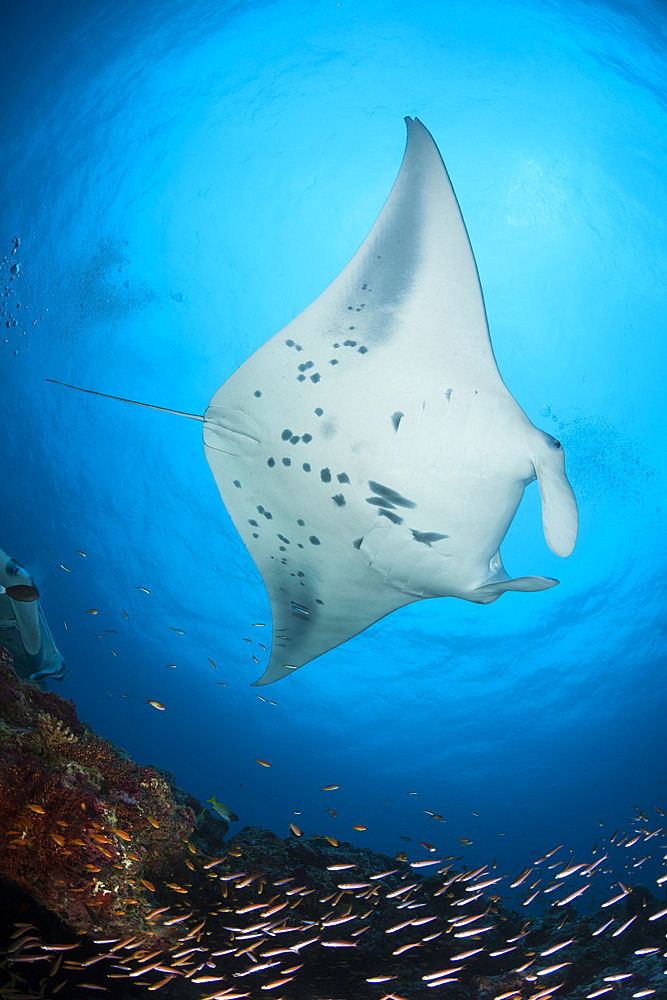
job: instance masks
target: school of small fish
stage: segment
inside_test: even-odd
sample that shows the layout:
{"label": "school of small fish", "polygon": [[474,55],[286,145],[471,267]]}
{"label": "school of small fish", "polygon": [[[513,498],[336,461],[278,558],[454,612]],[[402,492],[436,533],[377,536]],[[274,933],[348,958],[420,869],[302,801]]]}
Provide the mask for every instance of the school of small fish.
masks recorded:
{"label": "school of small fish", "polygon": [[[181,978],[202,987],[199,1000],[239,1000],[280,991],[279,1000],[312,996],[320,1000],[339,1000],[340,984],[331,997],[322,982],[347,983],[345,996],[385,1000],[415,1000],[425,989],[440,988],[439,996],[461,997],[448,988],[469,980],[479,966],[489,978],[489,961],[497,963],[501,979],[512,979],[515,988],[492,995],[494,1000],[546,1000],[552,996],[569,997],[568,986],[576,969],[576,946],[604,935],[610,941],[641,925],[647,941],[634,940],[621,968],[588,969],[589,992],[575,994],[590,1000],[613,992],[619,1000],[660,995],[655,987],[645,985],[645,971],[665,950],[667,908],[655,900],[628,917],[624,902],[633,890],[614,874],[617,859],[640,868],[651,855],[633,861],[649,841],[665,850],[666,828],[651,829],[647,812],[638,811],[629,833],[618,830],[591,853],[601,852],[598,860],[577,861],[558,844],[515,875],[492,875],[491,865],[456,871],[452,858],[405,860],[386,870],[371,871],[368,855],[345,844],[337,848],[335,839],[312,834],[309,843],[332,862],[326,866],[329,890],[320,895],[324,881],[313,868],[314,886],[293,877],[274,878],[252,861],[239,860],[248,852],[240,834],[220,857],[207,858],[186,840],[185,866],[199,882],[164,883],[177,897],[144,915],[155,934],[63,942],[44,941],[35,924],[18,923],[0,959],[0,969],[10,976],[10,987],[0,986],[0,996],[30,1000],[55,995],[65,987],[97,990],[110,991],[110,980],[126,980],[154,992]],[[583,929],[567,906],[589,889],[612,895],[599,904],[604,923],[593,915]],[[544,921],[507,910],[513,890],[524,896],[521,907],[529,907],[540,894],[551,919],[548,942],[544,940]],[[48,963],[37,993],[25,985],[26,970],[34,963]],[[369,931],[376,944],[366,953],[361,938]],[[283,990],[292,981],[307,987],[308,993]],[[206,881],[207,904],[193,899]],[[131,842],[130,832],[113,829],[112,834]],[[304,831],[289,823],[295,838],[305,838]],[[26,803],[38,815],[45,813],[39,803]],[[159,890],[144,878],[140,882],[153,893]],[[212,797],[216,811],[229,811]],[[664,886],[667,875],[660,875],[655,885]],[[428,866],[426,879],[414,872]],[[100,832],[99,842],[111,842]],[[637,846],[634,856],[624,853]]]}
{"label": "school of small fish", "polygon": [[[146,698],[143,704],[148,704],[159,710],[166,710],[164,706],[158,701]],[[185,629],[169,624],[168,629],[178,635],[182,636],[186,634]],[[272,706],[277,706],[278,703],[256,694],[257,699]],[[143,586],[136,585],[135,589],[147,595],[151,596],[151,591]],[[99,608],[87,608],[84,612],[90,615],[99,615]],[[70,574],[76,572],[60,562],[59,567]],[[254,622],[251,627],[264,628],[266,623]],[[257,641],[257,645],[265,654],[268,647]],[[252,652],[251,657],[255,664],[259,664],[261,660]],[[87,553],[80,549],[75,549],[76,553],[83,557],[87,557]],[[177,669],[177,663],[170,663],[165,666],[170,669]],[[216,665],[212,658],[208,657],[208,663],[216,670]],[[121,608],[124,619],[129,620],[129,616],[126,610]],[[110,653],[114,656],[118,656],[118,652],[109,646]],[[252,644],[253,640],[249,638],[243,637],[243,641]],[[65,630],[70,630],[66,619],[63,622]],[[107,633],[117,633],[116,629],[105,629]],[[217,686],[227,687],[226,683],[218,681]],[[92,633],[95,637],[103,638],[101,633]],[[39,593],[35,590],[35,595],[29,599],[36,599]],[[113,697],[113,693],[105,689],[110,697]],[[130,698],[129,694],[122,697]]]}

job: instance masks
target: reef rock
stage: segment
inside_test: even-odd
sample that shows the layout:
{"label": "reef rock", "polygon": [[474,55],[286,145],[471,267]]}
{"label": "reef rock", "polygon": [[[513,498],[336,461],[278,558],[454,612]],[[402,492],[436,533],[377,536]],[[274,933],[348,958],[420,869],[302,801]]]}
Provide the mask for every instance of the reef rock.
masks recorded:
{"label": "reef rock", "polygon": [[74,703],[40,689],[36,684],[19,679],[13,668],[11,654],[0,646],[0,882],[21,888],[37,903],[55,912],[75,930],[154,935],[156,927],[146,918],[158,903],[152,878],[168,879],[194,826],[194,811],[175,800],[169,785],[156,768],[136,765],[126,754],[78,720]]}

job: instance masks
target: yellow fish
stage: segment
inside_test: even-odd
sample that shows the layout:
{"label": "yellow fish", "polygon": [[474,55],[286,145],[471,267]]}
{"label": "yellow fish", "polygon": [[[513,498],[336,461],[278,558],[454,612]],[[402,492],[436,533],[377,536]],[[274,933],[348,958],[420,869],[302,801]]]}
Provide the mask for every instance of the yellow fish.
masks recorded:
{"label": "yellow fish", "polygon": [[206,801],[212,804],[212,810],[220,816],[224,820],[230,822],[238,822],[238,816],[222,803],[217,802],[214,795],[213,798]]}
{"label": "yellow fish", "polygon": [[158,710],[165,711],[165,706],[160,703],[160,702],[148,699],[146,699],[144,704],[149,704]]}

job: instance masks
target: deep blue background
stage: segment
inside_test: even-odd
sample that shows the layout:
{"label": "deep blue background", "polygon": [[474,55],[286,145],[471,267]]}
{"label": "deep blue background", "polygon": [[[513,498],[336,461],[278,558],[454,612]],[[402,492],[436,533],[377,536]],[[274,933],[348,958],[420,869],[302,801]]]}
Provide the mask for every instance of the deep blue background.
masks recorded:
{"label": "deep blue background", "polygon": [[[665,722],[665,12],[661,2],[341,2],[88,1],[77,4],[24,3],[4,12],[0,257],[21,237],[21,247],[2,268],[3,333],[0,339],[0,545],[34,572],[48,621],[70,669],[56,691],[75,700],[81,717],[143,762],[169,768],[193,795],[225,801],[241,819],[286,834],[297,810],[299,827],[380,850],[422,858],[421,839],[476,866],[496,855],[506,871],[563,842],[584,860],[596,838],[628,820],[634,806],[664,808]],[[390,190],[403,155],[405,114],[417,115],[432,132],[448,167],[476,253],[499,368],[508,387],[534,423],[561,438],[581,517],[578,547],[566,561],[551,554],[542,538],[538,486],[531,486],[502,549],[508,573],[556,576],[562,585],[542,594],[509,594],[488,608],[446,599],[412,605],[270,688],[249,688],[260,673],[245,637],[258,641],[269,612],[262,582],[225,511],[204,457],[200,424],[51,386],[46,377],[201,415],[216,389],[247,356],[304,308],[338,273],[366,235]],[[9,282],[8,264],[19,261],[22,273]],[[145,697],[165,703],[165,713],[146,706]]]}

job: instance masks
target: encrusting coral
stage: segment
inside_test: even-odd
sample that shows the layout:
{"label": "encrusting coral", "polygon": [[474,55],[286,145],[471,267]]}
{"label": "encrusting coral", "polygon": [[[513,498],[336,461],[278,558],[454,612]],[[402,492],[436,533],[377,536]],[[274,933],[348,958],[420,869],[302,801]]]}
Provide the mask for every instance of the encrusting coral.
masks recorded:
{"label": "encrusting coral", "polygon": [[21,887],[39,903],[59,914],[74,930],[154,933],[155,928],[144,919],[155,905],[153,877],[168,878],[194,826],[193,810],[176,802],[168,784],[155,768],[137,766],[109,741],[99,737],[77,719],[74,704],[29,682],[22,682],[14,671],[10,654],[0,646],[0,878]]}

